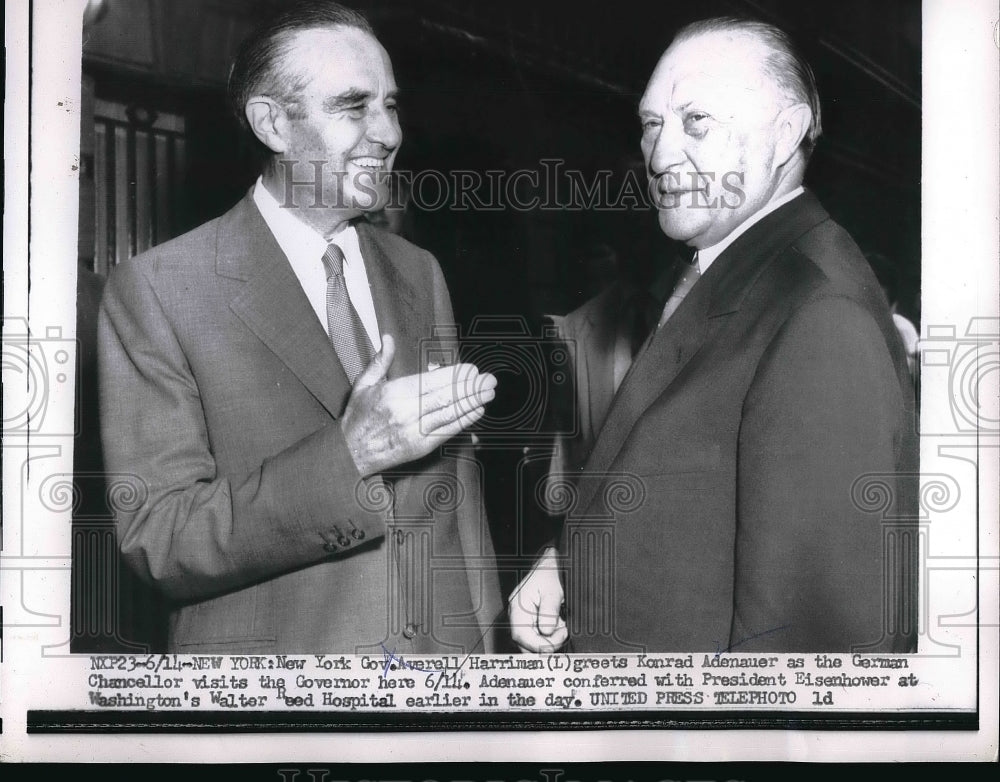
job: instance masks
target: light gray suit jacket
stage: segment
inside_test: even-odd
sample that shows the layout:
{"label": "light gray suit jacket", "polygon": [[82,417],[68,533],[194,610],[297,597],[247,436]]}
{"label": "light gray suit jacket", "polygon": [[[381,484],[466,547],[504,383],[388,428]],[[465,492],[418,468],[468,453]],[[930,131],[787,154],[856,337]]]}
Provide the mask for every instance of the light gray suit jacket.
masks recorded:
{"label": "light gray suit jacket", "polygon": [[[119,266],[110,279],[99,320],[102,428],[109,472],[133,474],[130,488],[115,497],[121,552],[130,566],[174,601],[168,639],[172,651],[311,652],[359,653],[386,648],[400,653],[485,651],[493,647],[491,623],[501,609],[494,557],[481,497],[478,467],[460,441],[385,476],[385,483],[360,478],[337,422],[351,389],[334,350],[290,266],[248,194],[227,214]],[[422,353],[436,346],[457,356],[456,346],[435,337],[434,326],[452,326],[453,315],[444,280],[434,257],[399,238],[362,223],[358,230],[381,332],[394,335],[397,348],[389,379],[419,372]]]}

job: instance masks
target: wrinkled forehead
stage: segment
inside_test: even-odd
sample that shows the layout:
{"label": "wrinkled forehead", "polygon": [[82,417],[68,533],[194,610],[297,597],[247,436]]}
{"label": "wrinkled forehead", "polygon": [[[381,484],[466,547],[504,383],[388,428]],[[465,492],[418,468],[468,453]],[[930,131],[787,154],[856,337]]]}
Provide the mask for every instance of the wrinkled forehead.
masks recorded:
{"label": "wrinkled forehead", "polygon": [[769,109],[781,101],[780,89],[766,71],[765,64],[769,51],[766,46],[749,35],[737,33],[718,32],[705,34],[672,44],[660,59],[650,79],[640,104],[640,110],[671,111],[693,103],[703,104],[701,110],[726,111],[734,114]]}
{"label": "wrinkled forehead", "polygon": [[324,91],[339,88],[381,87],[388,90],[395,90],[395,83],[391,64],[388,54],[377,39],[363,30],[342,26],[315,28],[294,32],[284,46],[283,65],[308,85],[317,86]]}

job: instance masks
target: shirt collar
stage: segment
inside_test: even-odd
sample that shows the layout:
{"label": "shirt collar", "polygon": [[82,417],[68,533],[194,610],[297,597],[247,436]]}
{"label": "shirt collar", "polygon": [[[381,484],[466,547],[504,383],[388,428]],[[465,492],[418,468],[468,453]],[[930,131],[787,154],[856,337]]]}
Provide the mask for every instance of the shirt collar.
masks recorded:
{"label": "shirt collar", "polygon": [[258,177],[253,190],[253,199],[265,222],[268,226],[282,250],[289,259],[298,258],[313,260],[321,259],[330,241],[335,241],[349,259],[358,246],[356,230],[353,225],[349,225],[337,234],[329,241],[309,225],[295,217],[291,209],[283,208],[263,184],[262,177]]}
{"label": "shirt collar", "polygon": [[738,238],[751,227],[772,212],[805,192],[804,188],[800,186],[771,202],[748,218],[721,241],[710,247],[697,250],[697,261],[700,273],[704,274],[712,263]]}

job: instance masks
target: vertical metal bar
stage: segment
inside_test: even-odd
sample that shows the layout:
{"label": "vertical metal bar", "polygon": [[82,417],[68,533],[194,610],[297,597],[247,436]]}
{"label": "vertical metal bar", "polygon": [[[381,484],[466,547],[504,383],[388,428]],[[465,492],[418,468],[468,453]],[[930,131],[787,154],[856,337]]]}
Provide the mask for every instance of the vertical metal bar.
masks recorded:
{"label": "vertical metal bar", "polygon": [[104,263],[107,275],[117,262],[117,205],[116,184],[117,180],[116,129],[111,123],[106,123],[106,189],[107,199],[106,203],[107,215],[106,254]]}
{"label": "vertical metal bar", "polygon": [[107,135],[106,124],[99,120],[95,120],[94,168],[93,175],[95,191],[94,195],[95,211],[95,236],[94,269],[95,273],[106,276],[109,272],[108,263],[108,256],[107,225],[108,217],[107,168],[108,164],[106,151]]}
{"label": "vertical metal bar", "polygon": [[[181,214],[182,202],[182,198],[185,189],[186,167],[186,136],[179,136],[176,138],[175,161],[175,168],[174,173],[176,177],[176,185],[174,205],[175,216]],[[185,214],[183,219],[187,220],[187,215]]]}
{"label": "vertical metal bar", "polygon": [[134,240],[134,254],[142,253],[151,246],[151,197],[152,185],[150,179],[149,132],[145,130],[135,130],[134,135],[134,212],[135,229]]}
{"label": "vertical metal bar", "polygon": [[115,144],[114,150],[115,160],[115,264],[120,263],[127,259],[130,255],[129,176],[128,146],[127,141],[128,132],[125,126],[116,125],[114,134]]}
{"label": "vertical metal bar", "polygon": [[168,220],[169,232],[171,236],[178,234],[177,206],[178,191],[175,172],[177,163],[176,158],[176,137],[172,134],[168,137],[167,154],[167,164],[165,172],[167,179],[168,211]]}
{"label": "vertical metal bar", "polygon": [[154,165],[156,172],[154,193],[155,201],[154,242],[158,244],[171,238],[170,223],[170,179],[171,175],[169,157],[170,136],[165,134],[158,134],[155,139],[156,148]]}
{"label": "vertical metal bar", "polygon": [[136,132],[134,126],[130,124],[126,130],[127,199],[128,213],[128,257],[133,257],[137,252],[137,204],[136,171]]}
{"label": "vertical metal bar", "polygon": [[149,204],[149,217],[148,240],[150,246],[158,245],[157,217],[158,195],[157,191],[158,173],[156,150],[157,133],[151,129],[148,135],[147,144],[148,182]]}

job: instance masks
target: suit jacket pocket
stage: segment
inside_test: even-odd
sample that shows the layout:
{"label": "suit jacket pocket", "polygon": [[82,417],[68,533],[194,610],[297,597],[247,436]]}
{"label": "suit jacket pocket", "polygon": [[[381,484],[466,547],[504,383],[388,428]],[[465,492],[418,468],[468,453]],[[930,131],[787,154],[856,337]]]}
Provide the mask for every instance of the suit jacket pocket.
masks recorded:
{"label": "suit jacket pocket", "polygon": [[178,648],[209,644],[241,644],[247,646],[258,644],[273,643],[276,639],[272,584],[266,582],[252,587],[205,601],[181,607],[175,614],[171,635],[171,645]]}

